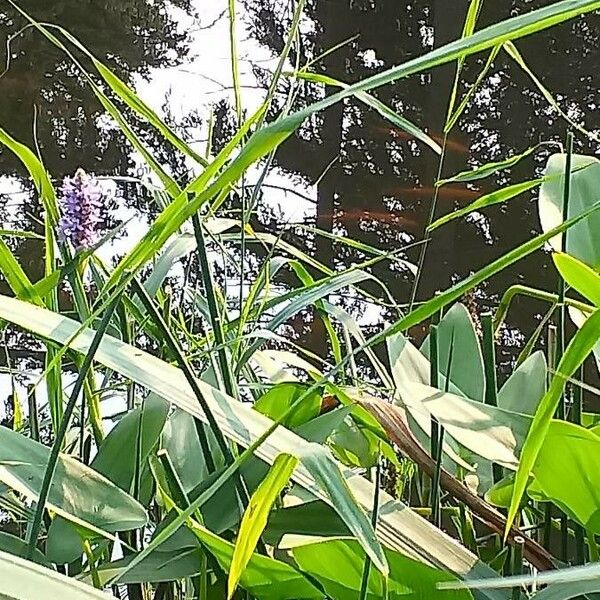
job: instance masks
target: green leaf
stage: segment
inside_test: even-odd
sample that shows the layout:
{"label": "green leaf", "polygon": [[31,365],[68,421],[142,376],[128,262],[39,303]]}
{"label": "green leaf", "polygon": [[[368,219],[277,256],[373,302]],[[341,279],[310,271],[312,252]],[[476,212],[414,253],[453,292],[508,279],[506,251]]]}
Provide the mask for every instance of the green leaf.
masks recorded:
{"label": "green leaf", "polygon": [[210,472],[205,462],[199,440],[197,426],[202,427],[208,441],[217,470],[224,468],[224,460],[217,443],[209,427],[202,423],[197,423],[192,415],[177,407],[169,417],[163,430],[161,448],[167,451],[185,492],[189,493],[209,477]]}
{"label": "green leaf", "polygon": [[[302,571],[307,572],[321,584],[328,596],[337,600],[356,600],[361,588],[361,579],[365,556],[356,541],[348,539],[337,539],[298,546],[292,549],[293,557]],[[387,594],[384,594],[384,582],[380,574],[373,570],[369,572],[366,600],[378,600],[385,597],[391,600],[466,600],[472,598],[471,594],[465,590],[456,591],[454,595],[446,591],[440,591],[436,585],[442,581],[455,580],[451,575],[423,564],[392,551],[386,549],[386,556],[391,569],[387,586]]]}
{"label": "green leaf", "polygon": [[[275,385],[255,402],[254,409],[274,420],[276,420],[288,410],[290,406],[306,393],[309,387],[305,384],[290,382],[286,382]],[[320,414],[322,398],[318,391],[315,391],[310,393],[287,419],[283,425],[289,428],[295,428],[315,418]]]}
{"label": "green leaf", "polygon": [[517,469],[519,451],[525,440],[531,421],[529,417],[504,410],[500,408],[464,398],[451,393],[445,393],[426,385],[416,382],[408,382],[403,387],[401,394],[401,402],[423,429],[427,432],[427,423],[433,415],[445,429],[446,433],[466,448],[477,455],[511,469]]}
{"label": "green leaf", "polygon": [[498,162],[491,162],[471,170],[463,171],[449,178],[441,180],[435,183],[439,187],[451,183],[458,183],[475,181],[486,178],[502,170],[509,168],[513,166],[537,150],[541,145],[537,144],[520,153]]}
{"label": "green leaf", "polygon": [[[169,402],[155,394],[150,394],[144,401],[142,405],[124,416],[110,432],[103,442],[97,454],[92,462],[91,467],[128,493],[132,495],[136,492],[140,501],[145,504],[150,500],[151,496],[149,482],[150,477],[147,468],[147,460],[149,455],[156,446],[168,416],[170,406]],[[145,470],[144,484],[139,490],[135,491],[135,484],[136,474],[142,481],[142,475]]]}
{"label": "green leaf", "polygon": [[65,564],[73,562],[83,554],[84,550],[83,542],[86,536],[80,535],[78,528],[68,520],[56,515],[49,526],[45,550],[49,560],[57,564]]}
{"label": "green leaf", "polygon": [[[260,600],[296,600],[321,599],[322,595],[304,576],[291,566],[283,562],[258,554],[253,554],[240,578],[240,585],[249,592]],[[234,545],[220,538],[196,522],[190,520],[188,525],[203,545],[215,558],[224,571],[228,572],[231,566],[234,550]]]}
{"label": "green leaf", "polygon": [[[600,196],[600,161],[596,157],[574,154],[572,160],[571,184],[568,211],[569,218],[583,213],[597,202]],[[566,162],[566,154],[553,154],[548,160],[545,172],[545,180],[540,189],[538,207],[541,225],[545,233],[563,221],[563,203]],[[568,231],[565,252],[596,269],[600,269],[600,237],[597,233],[600,229],[600,213],[595,212]],[[549,240],[554,249],[558,252],[562,251],[562,235],[555,235]]]}
{"label": "green leaf", "polygon": [[511,185],[482,196],[467,206],[447,214],[433,222],[426,230],[431,231],[455,219],[496,204],[505,202],[514,198],[529,190],[534,188],[542,183],[543,178],[527,181]]}
{"label": "green leaf", "polygon": [[[483,401],[485,393],[485,377],[482,353],[473,321],[466,307],[460,303],[456,303],[445,313],[437,327],[438,335],[438,363],[444,379],[449,376],[447,372],[452,343],[455,350],[452,354],[452,361],[450,367],[450,380],[467,397],[474,400]],[[428,335],[421,346],[421,351],[428,360],[430,339]],[[442,382],[440,387],[445,387]]]}
{"label": "green leaf", "polygon": [[[442,151],[441,146],[416,125],[407,119],[403,117],[375,97],[363,91],[359,91],[355,93],[355,97],[366,105],[373,109],[386,119],[396,126],[422,142],[432,149],[436,154],[441,155]],[[304,71],[299,71],[293,74],[296,77],[308,81],[341,88],[346,89],[350,86],[331,77],[320,73],[312,73]]]}
{"label": "green leaf", "polygon": [[[325,453],[321,446],[310,444],[288,430],[279,427],[254,451],[259,458],[270,464],[282,452],[299,456],[303,462],[294,472],[293,480],[317,498],[333,506],[350,531],[368,547],[371,554],[377,559],[379,551],[365,515],[348,496],[348,486],[362,510],[372,510],[373,485],[352,471],[344,470],[343,475],[328,453],[322,460],[323,469],[331,471],[329,482],[313,469],[310,460],[305,464],[304,452],[315,447]],[[490,569],[467,550],[452,542],[440,531],[382,491],[380,501],[386,505],[386,511],[380,511],[378,535],[385,533],[385,542],[395,549],[406,549],[414,556],[463,576],[469,573],[473,576],[491,573]],[[95,356],[96,360],[110,369],[156,393],[203,422],[206,418],[196,401],[183,373],[175,367],[137,348],[105,335]],[[0,295],[0,317],[8,321],[62,345],[68,344],[75,351],[86,354],[94,337],[94,330],[84,329],[75,337],[81,328],[80,324],[66,317],[15,299]],[[273,423],[250,407],[199,381],[199,385],[225,436],[241,446],[247,447],[268,430]],[[164,535],[166,539],[179,528],[175,527]],[[338,495],[345,496],[343,504],[338,501]],[[324,483],[337,489],[323,488]]]}
{"label": "green leaf", "polygon": [[13,138],[3,129],[0,128],[0,142],[8,148],[19,158],[26,168],[31,177],[35,187],[39,194],[45,209],[48,215],[51,227],[55,227],[58,223],[59,217],[56,201],[56,195],[48,173],[36,155],[30,149]]}
{"label": "green leaf", "polygon": [[499,391],[497,397],[497,406],[503,409],[514,412],[534,416],[540,401],[546,392],[547,372],[547,366],[545,356],[542,351],[537,351],[526,359],[511,375]]}
{"label": "green leaf", "polygon": [[4,241],[0,237],[0,270],[6,279],[10,287],[17,297],[24,300],[28,300],[37,304],[42,304],[41,298],[38,295],[33,285],[25,273],[17,260]]}
{"label": "green leaf", "polygon": [[595,433],[575,424],[559,421],[552,421],[533,468],[536,484],[545,496],[556,504],[568,515],[580,523],[586,530],[596,534],[600,533],[600,496],[597,492],[600,488],[600,438]]}
{"label": "green leaf", "polygon": [[[159,548],[126,573],[120,581],[123,584],[144,583],[142,584],[178,581],[184,578],[197,576],[202,572],[201,550],[199,544],[192,546],[166,550]],[[115,576],[135,558],[135,554],[118,560],[101,565],[98,569],[99,581],[104,585]]]}
{"label": "green leaf", "polygon": [[39,596],[42,589],[44,600],[106,600],[106,594],[76,580],[34,563],[0,551],[0,598],[8,600],[30,600]]}
{"label": "green leaf", "polygon": [[[341,519],[330,506],[320,501],[304,501],[299,504],[294,504],[271,512],[265,532],[265,542],[282,548],[284,537],[297,536],[305,542],[307,536],[320,537],[350,537],[349,531]],[[291,495],[287,493],[286,499]]]}
{"label": "green leaf", "polygon": [[[0,553],[5,552],[22,558],[26,558],[27,552],[27,543],[23,540],[13,535],[3,531],[0,531]],[[32,559],[35,563],[50,567],[51,566],[46,556],[36,548],[34,551]],[[0,596],[1,594],[1,584],[0,586]]]}
{"label": "green leaf", "polygon": [[566,378],[571,377],[587,357],[600,337],[600,310],[596,310],[576,333],[570,342],[556,370],[548,391],[542,399],[535,414],[533,421],[523,447],[515,480],[515,486],[507,520],[506,531],[508,531],[514,520],[530,475],[549,429],[552,418],[555,412],[566,384]]}
{"label": "green leaf", "polygon": [[576,258],[567,254],[561,253],[554,253],[553,258],[554,262],[559,272],[567,284],[581,294],[596,306],[600,308],[600,275],[587,265]]}
{"label": "green leaf", "polygon": [[[66,455],[61,455],[58,461],[55,474],[48,498],[48,507],[66,519],[97,530],[112,532],[129,530],[143,526],[147,521],[146,512],[139,503],[97,472]],[[43,445],[4,427],[0,427],[0,480],[29,499],[37,499],[50,453],[49,449]]]}
{"label": "green leaf", "polygon": [[237,537],[229,569],[228,582],[228,598],[232,597],[243,573],[252,557],[259,539],[266,525],[269,514],[273,505],[288,482],[299,460],[292,456],[283,454],[277,457],[267,475],[252,495],[244,513]]}

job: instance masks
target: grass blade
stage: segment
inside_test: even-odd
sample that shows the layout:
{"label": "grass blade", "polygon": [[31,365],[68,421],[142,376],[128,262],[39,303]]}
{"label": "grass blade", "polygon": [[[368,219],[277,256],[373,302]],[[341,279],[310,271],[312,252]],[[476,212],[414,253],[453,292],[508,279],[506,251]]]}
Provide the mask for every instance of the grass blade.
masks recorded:
{"label": "grass blade", "polygon": [[547,393],[540,402],[522,450],[515,480],[511,502],[507,518],[507,532],[514,521],[516,515],[532,469],[563,393],[568,378],[573,375],[590,353],[598,340],[600,329],[600,310],[596,310],[576,333],[567,347],[560,361]]}
{"label": "grass blade", "polygon": [[228,577],[228,600],[232,597],[238,584],[241,575],[252,556],[262,533],[267,523],[267,519],[273,505],[288,482],[298,461],[295,457],[283,454],[277,457],[267,475],[253,494],[243,516],[238,533]]}
{"label": "grass blade", "polygon": [[537,179],[518,183],[484,195],[480,197],[472,203],[463,208],[447,214],[438,219],[427,228],[427,231],[431,231],[453,220],[496,204],[505,202],[514,198],[525,192],[538,186],[544,181],[542,177]]}

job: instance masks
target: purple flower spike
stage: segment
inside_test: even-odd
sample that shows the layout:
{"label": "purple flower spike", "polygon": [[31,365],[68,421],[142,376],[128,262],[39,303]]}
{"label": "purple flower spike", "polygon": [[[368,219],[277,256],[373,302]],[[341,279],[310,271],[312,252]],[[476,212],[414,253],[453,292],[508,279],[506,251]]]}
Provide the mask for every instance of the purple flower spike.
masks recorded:
{"label": "purple flower spike", "polygon": [[76,251],[91,248],[98,239],[99,228],[103,220],[104,204],[102,191],[96,178],[88,174],[82,169],[78,169],[74,176],[65,178],[60,191],[60,201],[62,216],[59,223],[58,237],[61,242],[71,242]]}

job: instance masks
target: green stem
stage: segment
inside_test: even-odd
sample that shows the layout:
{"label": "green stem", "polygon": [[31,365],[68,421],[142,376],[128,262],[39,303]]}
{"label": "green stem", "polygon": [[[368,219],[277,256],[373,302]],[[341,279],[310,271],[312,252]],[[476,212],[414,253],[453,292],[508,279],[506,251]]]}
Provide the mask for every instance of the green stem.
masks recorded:
{"label": "green stem", "polygon": [[27,559],[31,560],[36,547],[43,515],[62,445],[65,438],[78,397],[82,389],[96,352],[107,329],[120,297],[117,296],[107,309],[82,364],[70,398],[65,408],[64,414],[54,441],[45,473],[28,539],[27,550]]}
{"label": "green stem", "polygon": [[206,249],[205,241],[200,220],[198,214],[194,213],[192,219],[199,257],[201,273],[205,289],[215,344],[219,347],[218,353],[219,363],[225,391],[229,395],[234,397],[236,396],[233,376],[224,341],[223,325],[221,314],[218,307],[212,273]]}
{"label": "green stem", "polygon": [[[565,281],[559,274],[558,287],[558,294],[559,300],[558,304],[557,345],[557,364],[561,360],[565,350],[565,325],[566,321],[565,294]],[[563,223],[568,219],[571,184],[572,157],[573,151],[573,135],[571,131],[567,135],[566,148],[567,152],[566,157],[563,196]],[[568,558],[568,518],[563,512],[561,515],[561,558],[566,562]],[[558,407],[558,415],[560,419],[564,419],[566,414],[566,394],[563,394]],[[567,232],[565,231],[561,237],[561,251],[566,253],[567,245]]]}
{"label": "green stem", "polygon": [[[371,522],[374,530],[376,529],[378,517],[380,488],[381,484],[381,461],[379,456],[377,461],[374,487],[373,508],[371,518]],[[363,569],[359,599],[360,600],[365,600],[367,596],[368,584],[369,577],[371,566],[371,559],[366,555]]]}
{"label": "green stem", "polygon": [[[552,304],[557,304],[559,301],[559,295],[553,293],[521,285],[513,285],[504,294],[496,311],[496,315],[494,321],[494,330],[497,331],[504,321],[510,307],[511,302],[517,295],[521,295],[529,297]],[[568,306],[572,306],[587,313],[591,312],[595,309],[588,304],[572,299],[565,297],[563,302]]]}

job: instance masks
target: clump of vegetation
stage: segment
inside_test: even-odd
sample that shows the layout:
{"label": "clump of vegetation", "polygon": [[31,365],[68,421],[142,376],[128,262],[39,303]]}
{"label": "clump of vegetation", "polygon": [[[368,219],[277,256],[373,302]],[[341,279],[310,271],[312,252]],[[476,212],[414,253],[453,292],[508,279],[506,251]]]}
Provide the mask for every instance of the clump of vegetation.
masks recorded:
{"label": "clump of vegetation", "polygon": [[[236,60],[233,64],[239,129],[216,156],[202,157],[68,31],[27,18],[35,31],[68,55],[82,71],[95,95],[160,183],[155,198],[160,211],[140,241],[115,264],[105,264],[96,253],[120,231],[101,231],[102,192],[95,178],[79,170],[57,193],[40,156],[0,129],[0,140],[27,168],[44,211],[45,277],[33,283],[6,243],[0,241],[0,269],[14,294],[0,296],[0,315],[6,327],[34,335],[43,351],[44,369],[23,405],[12,394],[12,427],[0,427],[0,504],[11,530],[0,532],[0,595],[12,598],[105,598],[109,589],[120,598],[255,598],[259,600],[414,598],[574,598],[597,592],[600,433],[596,414],[583,411],[580,390],[598,391],[581,377],[584,360],[600,362],[600,212],[598,158],[574,154],[572,133],[563,151],[550,156],[543,176],[497,190],[434,221],[435,207],[427,232],[538,187],[542,232],[438,295],[416,302],[427,243],[416,266],[408,263],[401,250],[380,250],[353,239],[335,238],[365,255],[362,263],[334,271],[300,247],[250,227],[248,205],[233,219],[223,208],[253,165],[272,154],[311,115],[353,96],[444,157],[445,147],[369,93],[374,89],[445,63],[455,63],[459,73],[466,56],[486,50],[522,60],[513,41],[600,7],[598,0],[565,0],[478,30],[479,0],[471,0],[461,39],[351,86],[305,69],[283,73],[302,17],[303,1],[298,3],[286,44],[264,104],[244,121]],[[495,314],[474,315],[461,300],[478,286],[518,260],[550,248],[560,284],[553,291],[519,285],[507,289]],[[524,348],[510,377],[498,386],[495,339],[515,296],[526,294],[548,304],[547,316]],[[194,166],[192,179],[183,186],[153,156],[114,100],[145,121]],[[288,107],[273,121],[266,119],[280,77],[308,80],[338,89],[296,113]],[[331,295],[351,291],[397,316],[371,336]],[[321,324],[329,352],[324,358],[283,335],[282,327],[308,308]],[[416,278],[410,305],[398,307],[384,284],[369,273],[370,266],[399,262]],[[436,182],[436,191],[449,183],[469,183],[508,169],[536,151],[539,146]],[[461,98],[454,89],[446,125],[449,131],[473,95],[474,87]],[[234,290],[215,275],[214,256],[240,273]],[[177,263],[188,256],[198,285],[172,278]],[[429,334],[418,348],[407,334],[416,325],[426,325]],[[108,428],[104,406],[115,398],[120,411]],[[538,339],[548,329],[547,353],[533,350]],[[283,286],[279,279],[284,269],[298,284]],[[230,2],[233,57],[235,53],[234,2]],[[47,400],[48,414],[35,403],[42,391]],[[84,70],[74,51],[92,64],[94,72]],[[257,270],[254,265],[253,245],[263,250]],[[577,135],[590,135],[581,124],[574,124]]]}

